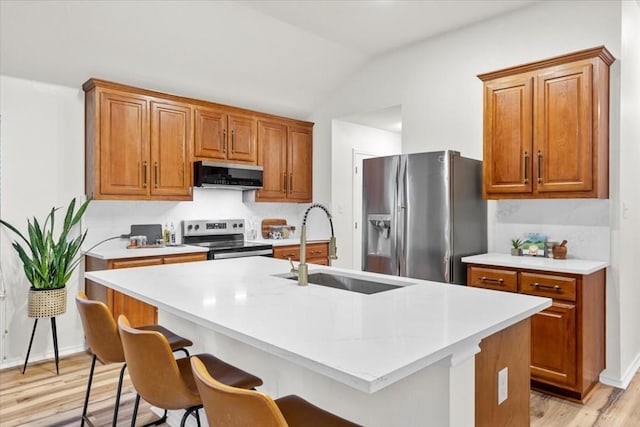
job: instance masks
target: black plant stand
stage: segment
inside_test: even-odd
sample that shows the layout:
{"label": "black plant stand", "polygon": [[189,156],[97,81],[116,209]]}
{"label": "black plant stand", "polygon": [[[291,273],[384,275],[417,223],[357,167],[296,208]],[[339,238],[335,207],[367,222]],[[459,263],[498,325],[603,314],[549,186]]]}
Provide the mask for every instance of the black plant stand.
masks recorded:
{"label": "black plant stand", "polygon": [[[57,375],[59,375],[59,366],[58,345],[57,336],[56,321],[55,317],[51,317],[51,325],[53,338],[56,370]],[[27,353],[24,364],[22,374],[24,374],[26,370],[27,364],[33,341],[38,321],[38,317],[34,319],[34,324]]]}

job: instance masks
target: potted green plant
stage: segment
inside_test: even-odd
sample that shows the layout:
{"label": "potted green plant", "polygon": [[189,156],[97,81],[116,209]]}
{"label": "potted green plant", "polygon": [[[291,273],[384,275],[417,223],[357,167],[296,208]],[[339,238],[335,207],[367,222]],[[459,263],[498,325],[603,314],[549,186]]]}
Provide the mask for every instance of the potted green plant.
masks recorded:
{"label": "potted green plant", "polygon": [[18,235],[25,242],[25,246],[16,240],[12,244],[23,264],[23,269],[27,279],[31,285],[28,300],[28,316],[33,318],[46,317],[52,317],[62,314],[66,311],[66,284],[83,257],[77,255],[86,237],[87,231],[75,237],[71,237],[72,230],[79,222],[86,210],[90,200],[85,201],[76,211],[76,201],[74,197],[67,208],[63,223],[57,239],[54,236],[56,212],[61,208],[52,208],[42,226],[35,216],[32,220],[27,219],[27,232],[28,238],[12,225],[0,219],[0,223]]}
{"label": "potted green plant", "polygon": [[511,251],[511,255],[515,256],[519,256],[522,255],[522,247],[523,241],[519,239],[516,238],[511,240],[511,244],[512,246]]}

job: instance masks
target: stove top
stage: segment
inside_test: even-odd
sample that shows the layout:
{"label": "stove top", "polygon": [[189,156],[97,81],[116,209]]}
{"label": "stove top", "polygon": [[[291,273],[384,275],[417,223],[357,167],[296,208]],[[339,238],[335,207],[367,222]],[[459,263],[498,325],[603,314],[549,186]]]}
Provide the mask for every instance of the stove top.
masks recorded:
{"label": "stove top", "polygon": [[248,242],[244,242],[244,220],[240,219],[234,219],[230,220],[187,220],[182,222],[182,229],[183,243],[209,248],[209,259],[229,258],[245,256],[261,255],[270,256],[273,254],[273,245],[264,243]]}

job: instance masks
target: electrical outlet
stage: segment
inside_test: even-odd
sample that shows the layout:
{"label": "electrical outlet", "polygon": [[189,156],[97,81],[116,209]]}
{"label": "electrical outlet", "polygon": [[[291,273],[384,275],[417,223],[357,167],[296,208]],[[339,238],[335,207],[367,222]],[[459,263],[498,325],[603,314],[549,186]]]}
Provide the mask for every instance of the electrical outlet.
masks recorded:
{"label": "electrical outlet", "polygon": [[507,399],[508,395],[508,368],[506,367],[498,372],[498,397],[497,395],[498,401],[498,406]]}

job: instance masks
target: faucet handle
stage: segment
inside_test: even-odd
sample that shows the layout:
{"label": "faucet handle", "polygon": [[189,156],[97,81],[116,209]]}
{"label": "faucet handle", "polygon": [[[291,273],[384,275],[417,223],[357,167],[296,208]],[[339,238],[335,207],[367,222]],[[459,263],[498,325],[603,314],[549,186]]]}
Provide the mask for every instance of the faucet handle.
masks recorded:
{"label": "faucet handle", "polygon": [[297,275],[299,271],[299,270],[295,268],[295,265],[294,265],[291,257],[286,258],[288,259],[291,265],[291,269],[290,272]]}

